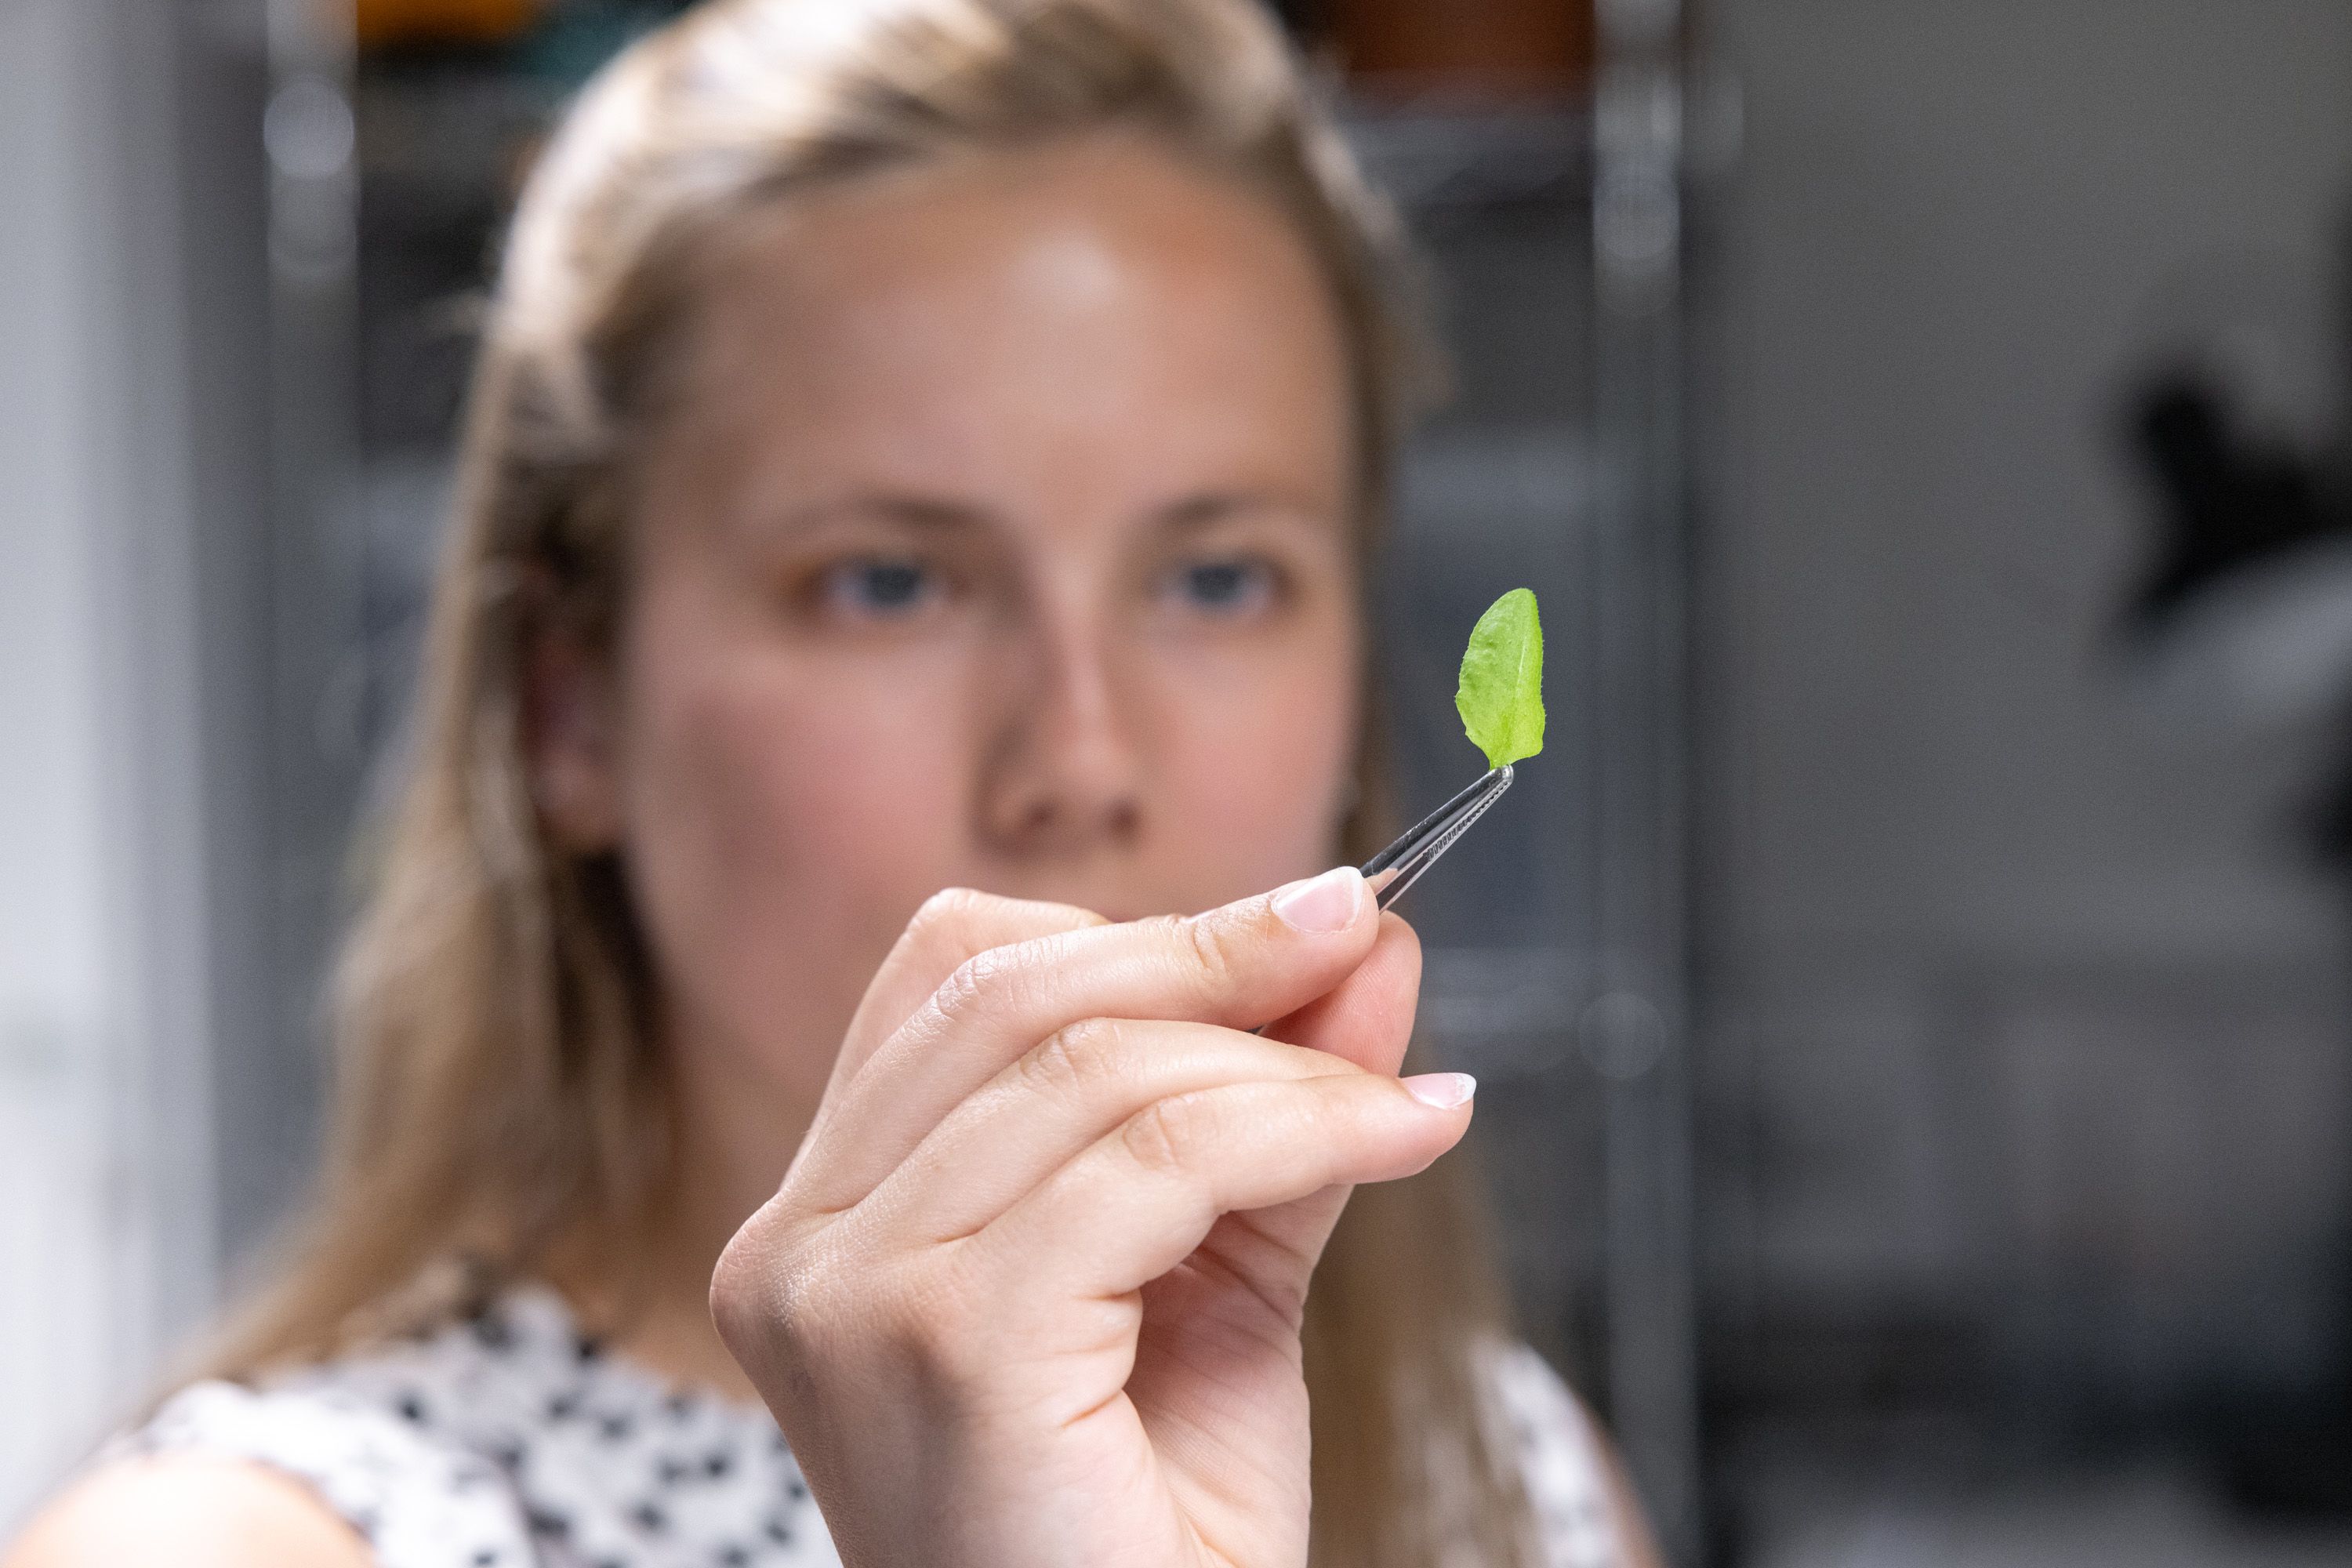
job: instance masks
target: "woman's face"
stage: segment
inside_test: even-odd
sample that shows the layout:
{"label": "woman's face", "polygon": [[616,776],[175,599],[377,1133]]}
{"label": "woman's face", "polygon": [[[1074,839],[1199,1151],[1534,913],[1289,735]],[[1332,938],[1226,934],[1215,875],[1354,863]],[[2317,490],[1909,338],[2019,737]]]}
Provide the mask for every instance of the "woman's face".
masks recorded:
{"label": "woman's face", "polygon": [[669,1042],[691,1078],[765,1087],[813,1106],[865,984],[920,901],[948,885],[1080,904],[1116,919],[1203,908],[1328,865],[1354,749],[1359,635],[1350,550],[1353,453],[1346,355],[1328,290],[1286,221],[1244,189],[1139,143],[1108,138],[898,174],[793,204],[737,241],[713,275],[677,410],[653,445],[637,502],[630,595],[597,765],[664,989]]}

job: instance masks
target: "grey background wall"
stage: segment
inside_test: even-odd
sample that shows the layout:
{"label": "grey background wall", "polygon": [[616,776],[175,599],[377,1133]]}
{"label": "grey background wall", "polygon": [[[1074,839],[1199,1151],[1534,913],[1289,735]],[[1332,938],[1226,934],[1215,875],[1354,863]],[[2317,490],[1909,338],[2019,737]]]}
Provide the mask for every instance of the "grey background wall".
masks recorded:
{"label": "grey background wall", "polygon": [[2227,714],[2158,703],[2117,655],[2114,620],[2142,564],[2151,516],[2119,428],[2133,378],[2185,343],[2218,342],[2291,426],[2321,426],[2343,331],[2331,298],[2352,190],[2352,9],[2315,0],[1969,1],[1727,0],[1715,14],[1746,105],[1744,153],[1719,256],[1729,323],[1710,387],[1724,426],[1709,531],[1705,980],[1714,999],[1706,1143],[1716,1373],[1732,1403],[1775,1397],[1788,1409],[1928,1402],[1990,1385],[2073,1415],[2180,1403],[2204,1388],[2297,1385],[2340,1354],[2347,1156],[2352,1139],[2342,899],[2308,864],[2293,815],[2339,742],[2333,721],[2249,731]]}
{"label": "grey background wall", "polygon": [[141,1393],[166,1349],[212,1307],[219,1271],[215,1045],[240,1029],[256,989],[238,979],[258,939],[241,904],[259,837],[238,715],[257,673],[236,656],[257,581],[238,528],[259,515],[248,458],[261,428],[251,394],[260,274],[235,255],[253,214],[234,202],[236,152],[258,146],[217,123],[239,80],[261,80],[259,5],[147,5],[86,0],[9,0],[0,8],[0,1531]]}

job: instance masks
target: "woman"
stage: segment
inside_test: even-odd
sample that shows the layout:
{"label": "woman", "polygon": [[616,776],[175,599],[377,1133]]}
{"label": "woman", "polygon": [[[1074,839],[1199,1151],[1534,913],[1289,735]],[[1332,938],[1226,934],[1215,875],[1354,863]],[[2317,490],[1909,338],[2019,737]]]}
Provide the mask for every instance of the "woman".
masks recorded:
{"label": "woman", "polygon": [[305,1240],[215,1363],[32,1529],[13,1568],[207,1557],[254,1564],[1071,1563],[1608,1563],[1638,1550],[1576,1407],[1532,1354],[1507,1342],[1443,1188],[1367,1189],[1326,1251],[1350,1185],[1411,1175],[1462,1135],[1472,1087],[1456,1074],[1399,1077],[1419,973],[1414,939],[1347,868],[1380,826],[1364,731],[1362,567],[1410,356],[1390,295],[1389,226],[1303,94],[1277,34],[1243,0],[720,0],[633,48],[587,91],[526,193],[487,332],[458,511],[430,638],[418,757],[339,993],[344,1064],[333,1157]]}

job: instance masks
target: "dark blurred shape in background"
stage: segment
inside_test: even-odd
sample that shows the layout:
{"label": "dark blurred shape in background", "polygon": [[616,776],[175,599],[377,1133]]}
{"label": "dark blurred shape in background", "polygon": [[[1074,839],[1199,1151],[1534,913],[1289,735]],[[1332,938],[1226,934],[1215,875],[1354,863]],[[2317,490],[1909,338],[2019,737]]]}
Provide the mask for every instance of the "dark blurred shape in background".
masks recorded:
{"label": "dark blurred shape in background", "polygon": [[354,26],[356,43],[362,50],[374,51],[394,47],[460,44],[494,45],[510,42],[531,26],[543,8],[541,0],[355,0]]}
{"label": "dark blurred shape in background", "polygon": [[1349,77],[1366,91],[1391,98],[1432,94],[1455,102],[1582,95],[1590,87],[1594,60],[1594,20],[1589,6],[1537,0],[1459,0],[1439,6],[1411,0],[1334,0],[1311,14],[1310,26],[1335,48]]}
{"label": "dark blurred shape in background", "polygon": [[[1392,733],[1409,802],[1460,784],[1451,675],[1464,630],[1502,586],[1534,585],[1551,629],[1553,747],[1414,902],[1431,952],[1423,1021],[1439,1053],[1487,1079],[1479,1132],[1526,1331],[1608,1415],[1680,1562],[1729,1564],[2293,1564],[2352,1562],[2352,993],[2342,873],[2352,846],[2352,500],[2342,238],[2352,203],[2352,13],[2326,0],[1960,0],[1931,7],[1856,0],[1294,0],[1276,7],[1342,94],[1349,132],[1428,251],[1460,390],[1412,449],[1381,603]],[[212,1301],[299,1182],[314,1135],[320,981],[399,733],[480,298],[511,197],[566,95],[680,0],[16,0],[0,14],[0,1530]]]}

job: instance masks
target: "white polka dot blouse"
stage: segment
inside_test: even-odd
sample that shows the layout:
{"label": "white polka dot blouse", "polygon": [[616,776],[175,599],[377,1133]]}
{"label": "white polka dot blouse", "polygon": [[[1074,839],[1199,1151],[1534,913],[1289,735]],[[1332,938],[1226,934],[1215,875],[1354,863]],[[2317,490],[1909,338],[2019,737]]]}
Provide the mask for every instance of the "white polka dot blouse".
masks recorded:
{"label": "white polka dot blouse", "polygon": [[[764,1407],[678,1388],[580,1333],[561,1297],[537,1286],[510,1289],[470,1317],[424,1336],[278,1376],[255,1386],[207,1381],[185,1388],[101,1458],[185,1452],[257,1462],[301,1482],[369,1542],[381,1568],[838,1568],[827,1529],[782,1435]],[[1512,1433],[1550,1568],[1615,1568],[1619,1541],[1591,1430],[1569,1391],[1534,1351],[1511,1344],[1489,1358],[1496,1415]]]}

